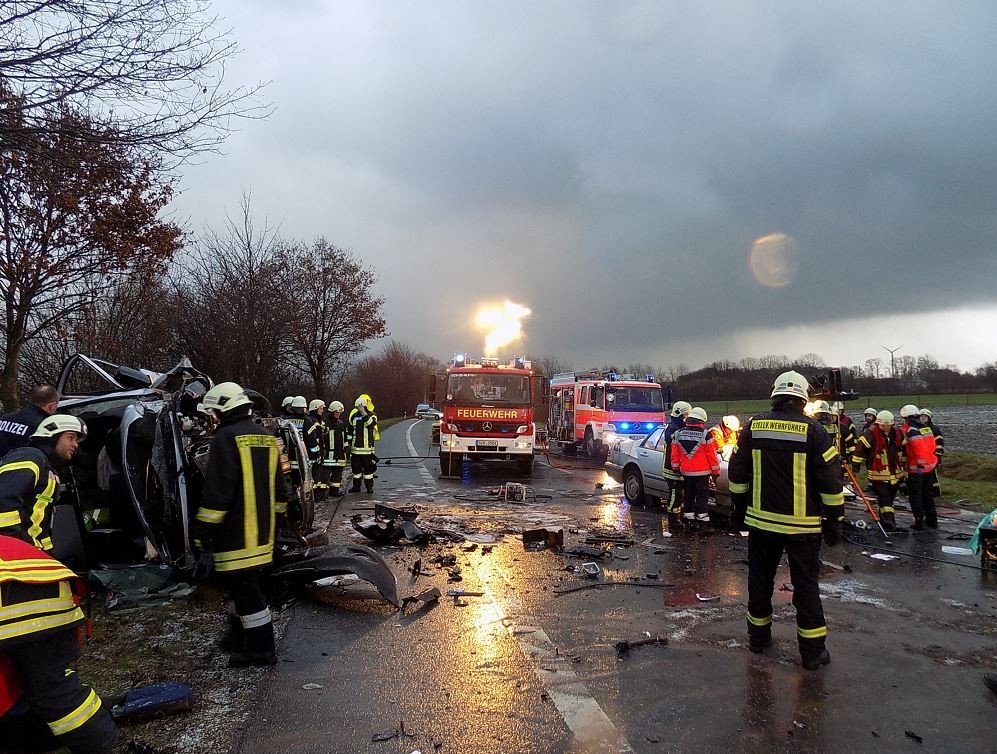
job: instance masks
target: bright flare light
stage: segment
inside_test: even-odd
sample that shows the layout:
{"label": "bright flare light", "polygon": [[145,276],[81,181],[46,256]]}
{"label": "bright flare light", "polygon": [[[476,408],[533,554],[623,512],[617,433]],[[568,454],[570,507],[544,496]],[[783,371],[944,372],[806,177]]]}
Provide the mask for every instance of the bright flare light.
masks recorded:
{"label": "bright flare light", "polygon": [[758,239],[753,243],[749,257],[749,266],[756,280],[763,285],[776,288],[788,286],[793,280],[799,267],[799,256],[797,244],[794,239],[784,233],[774,233]]}
{"label": "bright flare light", "polygon": [[506,300],[502,306],[484,306],[477,313],[475,323],[478,328],[486,332],[484,355],[489,357],[496,356],[499,348],[523,337],[522,326],[522,321],[531,314],[531,310],[524,306]]}

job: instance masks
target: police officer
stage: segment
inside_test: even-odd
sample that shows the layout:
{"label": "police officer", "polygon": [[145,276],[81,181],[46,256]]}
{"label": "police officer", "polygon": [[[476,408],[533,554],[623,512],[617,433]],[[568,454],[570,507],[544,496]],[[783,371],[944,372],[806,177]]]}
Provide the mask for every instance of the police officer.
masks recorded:
{"label": "police officer", "polygon": [[221,424],[212,439],[202,495],[202,503],[196,514],[195,545],[210,555],[215,572],[228,590],[238,622],[235,628],[240,647],[230,657],[229,666],[272,665],[277,661],[271,614],[260,584],[260,570],[272,563],[278,503],[287,503],[285,480],[279,464],[279,450],[276,437],[264,431],[251,417],[252,401],[237,383],[225,382],[210,389],[203,398],[204,410],[218,415]]}
{"label": "police officer", "polygon": [[901,417],[905,420],[900,432],[904,435],[904,448],[907,466],[907,477],[908,499],[914,519],[913,530],[922,530],[926,528],[937,529],[937,517],[932,486],[932,476],[938,464],[935,436],[931,428],[922,424],[919,419],[919,410],[912,403],[901,407]]}
{"label": "police officer", "polygon": [[329,404],[329,413],[325,421],[327,433],[326,444],[326,453],[323,463],[328,470],[330,495],[337,496],[343,494],[342,485],[343,472],[345,468],[349,448],[348,431],[348,426],[343,416],[345,408],[341,401],[335,400]]}
{"label": "police officer", "polygon": [[21,447],[28,443],[29,438],[42,420],[56,413],[59,400],[59,395],[55,388],[47,384],[36,387],[33,391],[28,405],[19,411],[0,416],[0,459],[15,448]]}
{"label": "police officer", "polygon": [[666,510],[670,513],[677,515],[682,511],[684,495],[684,487],[681,475],[672,467],[671,456],[672,440],[675,433],[685,426],[685,420],[693,407],[685,401],[678,401],[673,404],[668,423],[665,426],[662,437],[663,452],[663,476],[668,486],[669,493],[667,498],[664,502]]}
{"label": "police officer", "polygon": [[59,497],[60,480],[56,472],[67,465],[76,453],[80,440],[86,436],[86,426],[74,415],[56,414],[43,419],[30,437],[28,445],[11,451],[0,462],[0,534],[16,537],[44,551],[54,549],[51,535],[52,507]]}
{"label": "police officer", "polygon": [[869,481],[877,498],[881,520],[885,530],[892,531],[896,529],[894,501],[900,483],[906,474],[903,449],[903,436],[899,429],[894,426],[894,415],[889,411],[883,410],[877,416],[877,423],[870,429],[865,430],[859,438],[851,457],[853,472],[857,475],[862,461],[866,463]]}
{"label": "police officer", "polygon": [[375,469],[375,446],[377,427],[377,417],[372,411],[368,409],[369,401],[365,396],[360,396],[355,403],[355,411],[351,414],[350,425],[350,432],[352,440],[352,452],[351,459],[352,479],[351,492],[359,492],[362,481],[368,493],[373,492],[373,484]]}
{"label": "police officer", "polygon": [[840,459],[829,435],[819,422],[804,415],[809,386],[805,376],[791,370],[777,376],[771,393],[772,411],[753,417],[739,435],[738,446],[729,464],[729,488],[733,507],[732,526],[749,528],[748,627],[750,649],[758,654],[771,644],[772,598],[775,574],[784,551],[787,555],[794,589],[793,601],[797,614],[798,645],[804,668],[815,670],[831,661],[825,645],[827,630],[818,588],[821,536],[830,547],[840,543],[843,506]]}
{"label": "police officer", "polygon": [[316,496],[317,500],[325,499],[329,489],[327,468],[323,462],[327,452],[327,429],[324,416],[326,405],[323,400],[316,398],[311,401],[308,406],[308,412],[303,423],[303,438],[310,461]]}

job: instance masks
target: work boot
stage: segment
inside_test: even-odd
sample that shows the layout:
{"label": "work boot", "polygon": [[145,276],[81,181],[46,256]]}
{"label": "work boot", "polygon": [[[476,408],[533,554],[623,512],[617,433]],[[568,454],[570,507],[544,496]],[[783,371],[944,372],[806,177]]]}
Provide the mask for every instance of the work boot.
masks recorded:
{"label": "work boot", "polygon": [[374,492],[373,485],[370,485],[366,487],[366,493],[371,494]]}
{"label": "work boot", "polygon": [[773,640],[771,634],[763,636],[749,636],[749,648],[752,653],[759,654],[763,652],[773,644]]}
{"label": "work boot", "polygon": [[349,492],[354,493],[358,493],[361,491],[361,487],[359,481],[351,486]]}
{"label": "work boot", "polygon": [[247,651],[241,651],[231,655],[228,662],[229,667],[266,666],[271,666],[276,664],[278,660],[276,653],[268,651],[257,652]]}
{"label": "work boot", "polygon": [[831,660],[829,653],[825,648],[820,654],[814,657],[806,658],[802,658],[803,667],[809,670],[817,670],[822,666],[830,664]]}
{"label": "work boot", "polygon": [[925,524],[923,516],[915,516],[913,525],[912,525],[911,529],[915,531],[921,531],[925,529]]}
{"label": "work boot", "polygon": [[219,648],[222,652],[231,653],[241,652],[244,649],[245,641],[244,629],[238,616],[230,614],[227,616],[228,622],[227,630],[219,642]]}
{"label": "work boot", "polygon": [[983,681],[987,688],[996,694],[997,694],[997,674],[985,674],[983,677]]}
{"label": "work boot", "polygon": [[881,513],[881,520],[884,530],[889,531],[896,531],[895,515],[892,513]]}

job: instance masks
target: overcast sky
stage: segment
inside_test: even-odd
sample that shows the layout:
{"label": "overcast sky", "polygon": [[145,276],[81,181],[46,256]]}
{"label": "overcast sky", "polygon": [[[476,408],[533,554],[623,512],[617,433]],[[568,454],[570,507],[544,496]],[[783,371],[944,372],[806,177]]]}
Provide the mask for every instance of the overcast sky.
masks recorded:
{"label": "overcast sky", "polygon": [[561,357],[580,368],[609,362],[699,366],[711,360],[812,351],[841,366],[888,355],[881,345],[972,369],[997,355],[997,2],[709,2],[624,1],[382,2],[214,0],[244,52],[228,69],[232,83],[266,80],[277,111],[268,121],[243,123],[220,155],[186,171],[176,210],[196,230],[237,210],[241,191],[251,190],[254,208],[294,239],[322,236],[355,253],[376,270],[392,337],[441,358],[459,350],[481,352],[483,339],[471,327],[477,304],[510,299],[534,311],[525,325],[527,352]]}

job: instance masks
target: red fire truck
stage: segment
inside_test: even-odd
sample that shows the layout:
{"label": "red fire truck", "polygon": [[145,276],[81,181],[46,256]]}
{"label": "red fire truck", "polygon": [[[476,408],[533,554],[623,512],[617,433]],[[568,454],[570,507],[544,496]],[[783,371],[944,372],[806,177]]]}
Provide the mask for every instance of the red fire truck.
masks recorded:
{"label": "red fire truck", "polygon": [[605,458],[612,443],[618,439],[642,438],[664,423],[664,401],[661,387],[650,374],[641,379],[629,374],[590,370],[557,374],[550,378],[550,398],[548,427],[549,441],[558,444],[566,454],[575,454],[580,445],[591,458]]}
{"label": "red fire truck", "polygon": [[438,385],[443,398],[443,413],[440,430],[440,457],[441,473],[446,476],[459,475],[464,456],[474,460],[504,460],[516,462],[524,476],[532,473],[536,433],[534,418],[534,386],[538,378],[533,374],[530,362],[523,356],[502,364],[495,358],[470,359],[463,354],[455,354],[444,375],[434,375],[429,398],[435,402]]}

